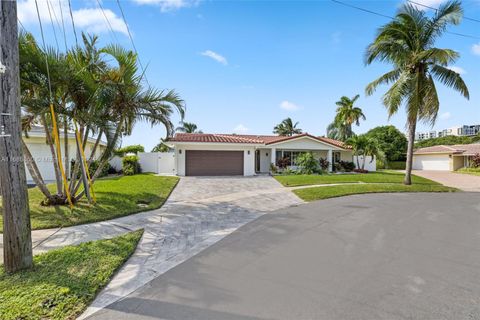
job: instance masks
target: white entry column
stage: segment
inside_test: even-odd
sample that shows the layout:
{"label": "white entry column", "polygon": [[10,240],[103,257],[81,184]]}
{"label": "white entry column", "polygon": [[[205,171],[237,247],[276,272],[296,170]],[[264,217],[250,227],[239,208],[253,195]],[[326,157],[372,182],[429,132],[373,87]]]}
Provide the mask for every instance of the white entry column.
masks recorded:
{"label": "white entry column", "polygon": [[333,153],[331,149],[329,149],[327,153],[327,159],[329,163],[328,168],[328,172],[332,172],[333,170],[332,171],[333,165]]}
{"label": "white entry column", "polygon": [[270,151],[271,155],[271,163],[273,163],[276,167],[276,148],[272,148]]}

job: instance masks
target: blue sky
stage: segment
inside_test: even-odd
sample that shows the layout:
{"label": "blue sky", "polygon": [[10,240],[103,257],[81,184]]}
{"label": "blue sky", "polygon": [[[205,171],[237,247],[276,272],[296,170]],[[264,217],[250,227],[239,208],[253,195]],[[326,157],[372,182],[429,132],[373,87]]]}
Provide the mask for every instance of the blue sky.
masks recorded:
{"label": "blue sky", "polygon": [[[389,120],[380,99],[385,87],[369,98],[364,96],[364,89],[368,83],[389,69],[388,65],[376,64],[366,67],[363,62],[364,49],[373,39],[377,29],[389,20],[328,1],[198,1],[176,0],[136,0],[121,2],[142,62],[148,65],[147,74],[150,84],[161,89],[175,89],[187,103],[186,121],[195,123],[205,132],[225,133],[270,134],[274,126],[287,116],[299,122],[299,127],[310,134],[323,135],[335,112],[335,102],[343,95],[351,96],[362,94],[357,104],[363,109],[367,119],[354,131],[361,133],[379,125],[392,124],[404,131],[405,120],[404,109]],[[470,89],[471,98],[468,102],[458,94],[439,85],[441,108],[435,128],[441,129],[456,125],[480,123],[480,22],[464,20],[462,24],[448,30],[479,37],[475,39],[446,34],[436,45],[455,49],[462,55],[456,64]],[[97,1],[71,1],[77,32],[82,30],[99,34],[103,43],[117,41],[126,47],[132,48],[116,1],[100,1],[114,31],[110,31]],[[166,133],[161,126],[152,128],[147,124],[138,124],[132,135],[123,139],[123,145],[142,143],[149,151]],[[39,35],[34,0],[19,1],[19,17],[27,30]],[[344,1],[386,15],[394,15],[401,1]],[[46,1],[38,0],[48,43],[55,44]],[[480,1],[463,1],[466,17],[480,19]],[[50,7],[60,21],[60,3],[65,14],[68,1],[49,0]],[[429,6],[438,7],[442,0],[416,0]],[[72,45],[74,40],[71,26],[67,24],[67,42]],[[60,28],[56,27],[60,48],[64,47]],[[425,125],[420,125],[419,130],[430,129]]]}

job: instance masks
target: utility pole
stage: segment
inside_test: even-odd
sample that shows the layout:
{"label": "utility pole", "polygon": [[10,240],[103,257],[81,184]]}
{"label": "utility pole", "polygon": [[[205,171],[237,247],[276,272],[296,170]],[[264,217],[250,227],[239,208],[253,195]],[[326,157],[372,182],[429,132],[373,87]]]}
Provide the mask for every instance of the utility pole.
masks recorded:
{"label": "utility pole", "polygon": [[0,0],[0,188],[3,205],[3,237],[4,265],[6,272],[12,272],[32,267],[32,250],[31,229],[25,167],[24,159],[21,144],[21,116],[20,91],[18,37],[17,14],[17,4],[15,0],[6,1]]}

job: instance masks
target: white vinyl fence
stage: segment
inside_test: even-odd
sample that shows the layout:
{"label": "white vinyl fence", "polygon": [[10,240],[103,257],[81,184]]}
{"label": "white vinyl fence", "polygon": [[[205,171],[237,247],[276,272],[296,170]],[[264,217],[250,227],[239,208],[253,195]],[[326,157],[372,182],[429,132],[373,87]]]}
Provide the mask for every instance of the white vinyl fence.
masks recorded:
{"label": "white vinyl fence", "polygon": [[[365,165],[364,169],[370,171],[376,171],[376,159],[374,158],[372,162],[372,156],[367,156],[365,159]],[[363,156],[358,156],[358,160],[360,167],[357,168],[360,169],[362,168],[363,160]],[[353,161],[355,164],[356,169],[357,167],[357,156],[355,156],[353,157]]]}
{"label": "white vinyl fence", "polygon": [[[139,161],[142,171],[143,172],[148,172],[160,174],[165,175],[176,175],[175,166],[175,158],[173,152],[153,152],[145,153],[138,153]],[[112,167],[119,172],[122,168],[122,158],[118,156],[114,156],[109,162]]]}

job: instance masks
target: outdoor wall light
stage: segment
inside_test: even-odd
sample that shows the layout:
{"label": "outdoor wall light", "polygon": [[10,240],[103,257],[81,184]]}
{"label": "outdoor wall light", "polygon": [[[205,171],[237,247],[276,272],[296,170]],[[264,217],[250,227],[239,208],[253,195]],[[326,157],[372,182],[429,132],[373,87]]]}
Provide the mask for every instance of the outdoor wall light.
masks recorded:
{"label": "outdoor wall light", "polygon": [[267,152],[266,154],[267,158],[269,154]]}
{"label": "outdoor wall light", "polygon": [[247,154],[250,155],[250,150],[249,151],[248,149]]}
{"label": "outdoor wall light", "polygon": [[179,154],[182,154],[182,150],[180,148],[179,150]]}

